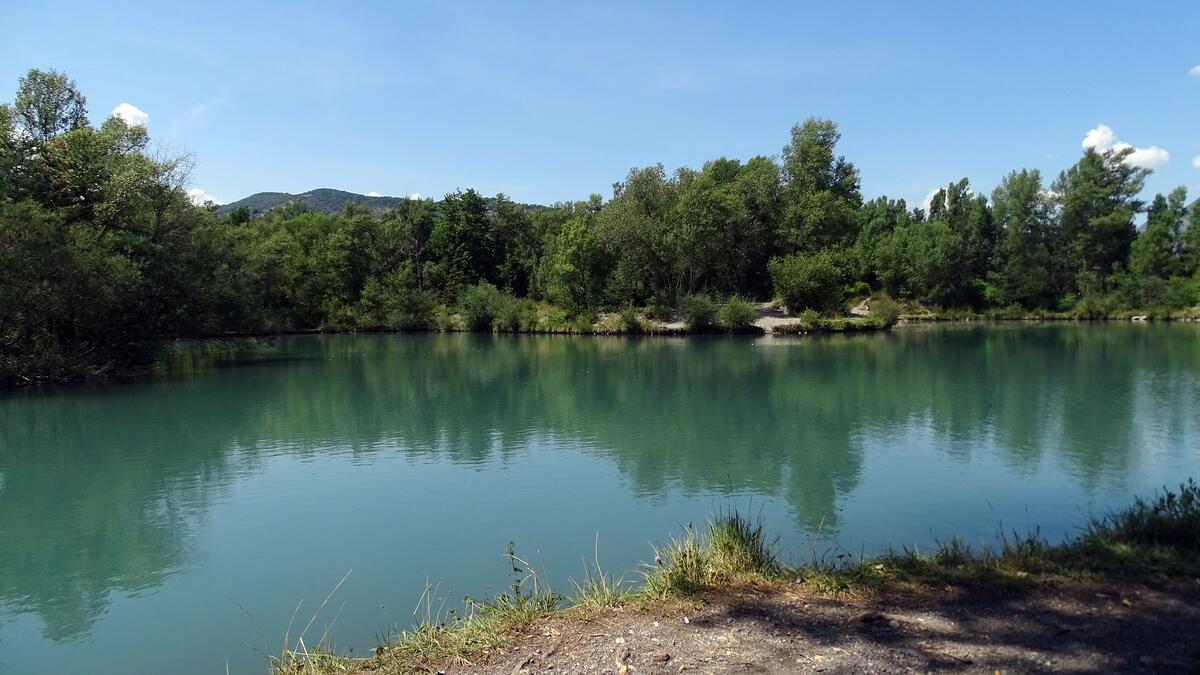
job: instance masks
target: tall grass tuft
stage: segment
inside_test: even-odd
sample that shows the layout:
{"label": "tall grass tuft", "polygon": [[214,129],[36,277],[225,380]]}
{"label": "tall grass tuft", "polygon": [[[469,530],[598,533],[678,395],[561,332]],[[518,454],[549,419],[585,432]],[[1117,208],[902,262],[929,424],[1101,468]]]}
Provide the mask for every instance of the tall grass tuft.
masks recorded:
{"label": "tall grass tuft", "polygon": [[707,556],[699,536],[689,522],[682,537],[673,537],[671,541],[661,548],[655,548],[655,564],[644,570],[644,591],[652,596],[665,597],[671,595],[692,595],[703,589],[707,581]]}
{"label": "tall grass tuft", "polygon": [[1190,477],[1187,482],[1180,485],[1178,493],[1166,489],[1149,502],[1138,497],[1130,508],[1116,513],[1092,525],[1088,535],[1106,538],[1114,542],[1131,545],[1179,549],[1189,551],[1200,552],[1200,486]]}
{"label": "tall grass tuft", "polygon": [[583,581],[574,581],[575,592],[571,600],[571,607],[585,616],[595,614],[602,610],[622,605],[629,597],[628,585],[623,577],[616,577],[604,571],[599,562],[598,551],[598,534],[597,536],[594,557],[590,565],[585,563]]}
{"label": "tall grass tuft", "polygon": [[663,547],[655,549],[655,564],[646,568],[643,573],[645,577],[644,591],[652,596],[691,595],[717,584],[768,578],[781,570],[775,551],[776,540],[767,540],[761,517],[752,518],[743,515],[734,508],[720,513],[711,520],[702,537],[690,524],[685,528],[683,536],[674,538]]}
{"label": "tall grass tuft", "polygon": [[706,542],[711,576],[729,579],[738,579],[748,576],[773,574],[779,567],[775,551],[777,539],[769,541],[765,534],[761,513],[753,519],[743,515],[734,508],[717,515],[709,524]]}

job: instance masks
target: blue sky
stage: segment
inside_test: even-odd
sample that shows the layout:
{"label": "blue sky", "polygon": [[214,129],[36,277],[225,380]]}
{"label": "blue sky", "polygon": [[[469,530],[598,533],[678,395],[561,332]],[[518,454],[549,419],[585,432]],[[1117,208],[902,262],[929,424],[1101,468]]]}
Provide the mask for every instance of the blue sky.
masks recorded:
{"label": "blue sky", "polygon": [[1200,104],[1200,14],[1200,2],[894,3],[572,3],[327,3],[81,3],[0,3],[0,92],[8,100],[19,76],[30,67],[61,69],[77,80],[97,121],[124,102],[145,113],[152,136],[170,150],[194,155],[193,185],[225,202],[266,190],[297,192],[321,186],[386,194],[440,195],[460,187],[541,203],[603,195],[635,165],[699,166],[708,158],[779,154],[792,124],[812,115],[832,118],[842,127],[841,151],[860,168],[865,196],[885,194],[920,202],[930,189],[965,176],[987,193],[1010,170],[1030,166],[1052,176],[1076,160],[1085,136],[1140,148],[1139,157],[1157,166],[1148,193],[1186,184],[1194,197],[1200,190]]}

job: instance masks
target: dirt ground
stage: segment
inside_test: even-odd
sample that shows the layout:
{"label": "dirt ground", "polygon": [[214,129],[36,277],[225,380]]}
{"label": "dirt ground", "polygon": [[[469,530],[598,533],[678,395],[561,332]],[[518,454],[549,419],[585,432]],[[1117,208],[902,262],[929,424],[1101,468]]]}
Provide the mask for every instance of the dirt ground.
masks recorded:
{"label": "dirt ground", "polygon": [[830,599],[811,596],[797,583],[731,591],[687,608],[638,611],[630,607],[609,610],[587,620],[553,616],[535,624],[508,647],[469,665],[452,666],[441,672],[516,675],[523,673],[786,673],[1065,672],[1200,673],[1200,580],[1178,580],[1156,585],[1097,582],[1037,582],[1020,591],[967,591],[950,588],[913,594],[887,594],[869,599]]}

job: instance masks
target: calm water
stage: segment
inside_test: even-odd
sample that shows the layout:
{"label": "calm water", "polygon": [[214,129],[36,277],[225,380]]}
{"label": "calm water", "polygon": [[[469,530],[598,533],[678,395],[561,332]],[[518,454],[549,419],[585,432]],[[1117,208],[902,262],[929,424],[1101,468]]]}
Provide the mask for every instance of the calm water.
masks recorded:
{"label": "calm water", "polygon": [[262,672],[262,650],[275,652],[299,601],[298,624],[306,623],[329,589],[349,570],[354,571],[309,632],[310,643],[342,607],[334,632],[339,646],[366,652],[389,625],[407,625],[427,578],[450,606],[505,585],[503,551],[509,539],[562,589],[598,548],[604,566],[622,571],[651,556],[650,543],[729,504],[761,509],[787,557],[803,561],[817,551],[879,552],[891,545],[927,545],[950,534],[984,542],[1002,526],[1063,537],[1095,514],[1200,472],[1200,326],[1068,326],[908,327],[887,335],[778,339],[647,339],[444,335],[283,338],[225,367],[183,368],[138,383],[0,395],[0,671],[161,673]]}

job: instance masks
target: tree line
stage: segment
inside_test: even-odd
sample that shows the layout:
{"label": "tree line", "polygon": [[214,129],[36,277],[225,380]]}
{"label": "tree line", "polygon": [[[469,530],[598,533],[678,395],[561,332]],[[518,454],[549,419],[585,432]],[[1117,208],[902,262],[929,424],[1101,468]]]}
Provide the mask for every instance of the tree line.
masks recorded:
{"label": "tree line", "polygon": [[833,121],[812,118],[794,126],[781,154],[741,160],[724,157],[669,173],[661,165],[632,169],[606,200],[599,196],[538,209],[519,205],[501,193],[491,200],[468,188],[438,200],[408,200],[382,214],[354,205],[329,215],[293,203],[254,217],[243,208],[223,215],[187,200],[187,160],[156,155],[145,129],[111,116],[97,127],[88,120],[85,97],[65,74],[34,69],[19,80],[14,102],[0,106],[0,381],[11,383],[99,376],[138,367],[168,338],[298,330],[413,329],[454,327],[506,330],[590,326],[600,312],[640,308],[661,316],[705,298],[782,299],[790,312],[844,313],[848,300],[876,294],[937,308],[1016,312],[1062,312],[1090,318],[1133,309],[1166,314],[1200,304],[1200,209],[1188,208],[1185,188],[1142,202],[1141,192],[1149,171],[1129,164],[1130,149],[1086,150],[1075,164],[1049,182],[1036,170],[1013,171],[986,197],[964,178],[936,192],[926,209],[886,197],[864,200],[857,167],[837,152],[840,135]]}

